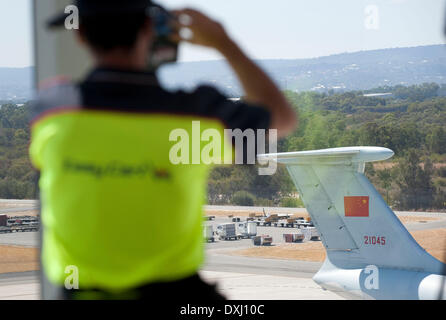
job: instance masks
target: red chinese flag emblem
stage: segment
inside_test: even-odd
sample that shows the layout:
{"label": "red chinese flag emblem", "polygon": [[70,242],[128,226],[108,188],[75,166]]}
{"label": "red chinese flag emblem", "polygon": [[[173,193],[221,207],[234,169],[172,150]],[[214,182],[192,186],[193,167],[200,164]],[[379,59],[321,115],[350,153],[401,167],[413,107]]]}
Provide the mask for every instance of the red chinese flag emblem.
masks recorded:
{"label": "red chinese flag emblem", "polygon": [[369,197],[367,196],[349,196],[344,198],[345,217],[369,217]]}

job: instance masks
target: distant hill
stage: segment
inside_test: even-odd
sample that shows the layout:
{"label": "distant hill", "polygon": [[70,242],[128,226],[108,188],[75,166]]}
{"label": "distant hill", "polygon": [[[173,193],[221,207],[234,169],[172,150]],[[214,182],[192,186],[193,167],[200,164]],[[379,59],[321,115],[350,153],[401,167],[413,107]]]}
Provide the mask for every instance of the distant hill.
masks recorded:
{"label": "distant hill", "polygon": [[[264,60],[258,61],[283,89],[303,91],[313,90],[318,91],[326,91],[331,89],[344,91],[357,90],[365,90],[383,86],[405,85],[420,84],[426,82],[446,83],[446,47],[442,45],[432,45],[407,48],[399,48],[357,52],[340,54],[311,59],[281,60]],[[165,68],[161,72],[163,82],[170,87],[177,87],[184,83],[193,86],[203,81],[217,84],[227,92],[236,95],[240,94],[238,83],[225,62],[221,61],[183,63]]]}
{"label": "distant hill", "polygon": [[[365,90],[383,86],[406,85],[420,84],[426,82],[446,83],[446,47],[442,45],[433,45],[405,48],[397,48],[346,53],[311,59],[281,60],[262,60],[258,61],[283,89],[302,91],[327,91],[331,89],[338,91]],[[184,62],[164,67],[160,73],[161,82],[171,88],[192,88],[201,83],[210,83],[216,85],[230,95],[239,96],[241,92],[238,82],[226,63],[223,61]],[[31,80],[33,68],[12,69],[8,68],[0,68],[0,100],[15,99],[21,100],[30,98],[31,93]]]}
{"label": "distant hill", "polygon": [[0,68],[0,100],[11,100],[21,102],[29,100],[32,90],[32,79],[34,68],[32,67],[25,68]]}

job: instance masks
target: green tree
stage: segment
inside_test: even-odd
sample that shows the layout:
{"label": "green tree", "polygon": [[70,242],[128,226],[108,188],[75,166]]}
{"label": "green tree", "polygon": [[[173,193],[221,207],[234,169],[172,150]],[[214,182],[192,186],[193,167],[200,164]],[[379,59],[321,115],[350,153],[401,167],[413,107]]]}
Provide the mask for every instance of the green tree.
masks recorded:
{"label": "green tree", "polygon": [[434,153],[442,154],[446,153],[446,132],[442,126],[436,126],[432,131],[427,137],[426,140],[429,151],[433,152]]}
{"label": "green tree", "polygon": [[391,187],[392,183],[392,179],[391,170],[387,169],[385,169],[377,172],[377,175],[380,182],[381,187],[386,191],[386,201],[389,205],[389,191]]}
{"label": "green tree", "polygon": [[433,165],[429,158],[427,157],[424,164],[424,169],[420,164],[420,157],[416,149],[410,149],[404,157],[399,162],[398,168],[396,170],[396,182],[399,188],[397,199],[399,203],[399,208],[404,210],[413,209],[424,209],[432,207],[435,196],[435,188],[432,183]]}
{"label": "green tree", "polygon": [[254,195],[246,191],[238,191],[233,195],[232,202],[233,204],[241,206],[253,206],[256,200]]}
{"label": "green tree", "polygon": [[282,198],[280,203],[281,207],[296,208],[300,208],[304,207],[302,200],[297,198],[289,197],[286,197]]}

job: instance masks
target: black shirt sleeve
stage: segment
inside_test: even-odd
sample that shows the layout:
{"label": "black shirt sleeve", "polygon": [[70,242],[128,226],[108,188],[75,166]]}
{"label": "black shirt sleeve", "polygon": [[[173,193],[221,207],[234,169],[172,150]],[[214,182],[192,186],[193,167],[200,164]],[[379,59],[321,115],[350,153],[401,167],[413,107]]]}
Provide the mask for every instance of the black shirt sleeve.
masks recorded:
{"label": "black shirt sleeve", "polygon": [[[244,139],[243,145],[237,144],[237,140],[233,135],[231,143],[233,145],[237,159],[241,160],[243,164],[255,164],[255,160],[249,150],[253,151],[255,156],[260,152],[258,144],[259,134],[261,129],[265,134],[270,127],[271,115],[269,111],[264,107],[242,102],[235,102],[230,100],[214,88],[207,86],[201,86],[192,94],[193,104],[199,108],[198,113],[221,120],[225,125],[225,129],[235,130],[240,129],[243,133],[247,130],[253,130],[255,140],[253,145],[248,145],[248,140]],[[265,143],[265,135],[262,135]]]}
{"label": "black shirt sleeve", "polygon": [[247,129],[251,129],[255,130],[262,129],[269,130],[271,119],[271,113],[264,107],[243,102],[235,102],[230,100],[216,89],[209,86],[200,86],[192,94],[193,104],[199,108],[198,113],[219,119],[225,123],[226,129],[239,129],[243,131]]}

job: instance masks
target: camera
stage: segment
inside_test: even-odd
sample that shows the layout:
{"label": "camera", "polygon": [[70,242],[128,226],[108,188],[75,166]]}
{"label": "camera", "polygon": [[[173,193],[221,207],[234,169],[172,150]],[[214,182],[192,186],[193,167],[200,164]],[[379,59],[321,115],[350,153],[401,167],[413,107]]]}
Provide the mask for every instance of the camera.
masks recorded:
{"label": "camera", "polygon": [[173,24],[177,18],[161,6],[156,4],[148,9],[147,15],[151,18],[155,34],[155,39],[152,45],[148,58],[148,65],[150,70],[155,70],[164,64],[176,62],[178,59],[178,43],[172,41],[169,38],[175,31]]}

